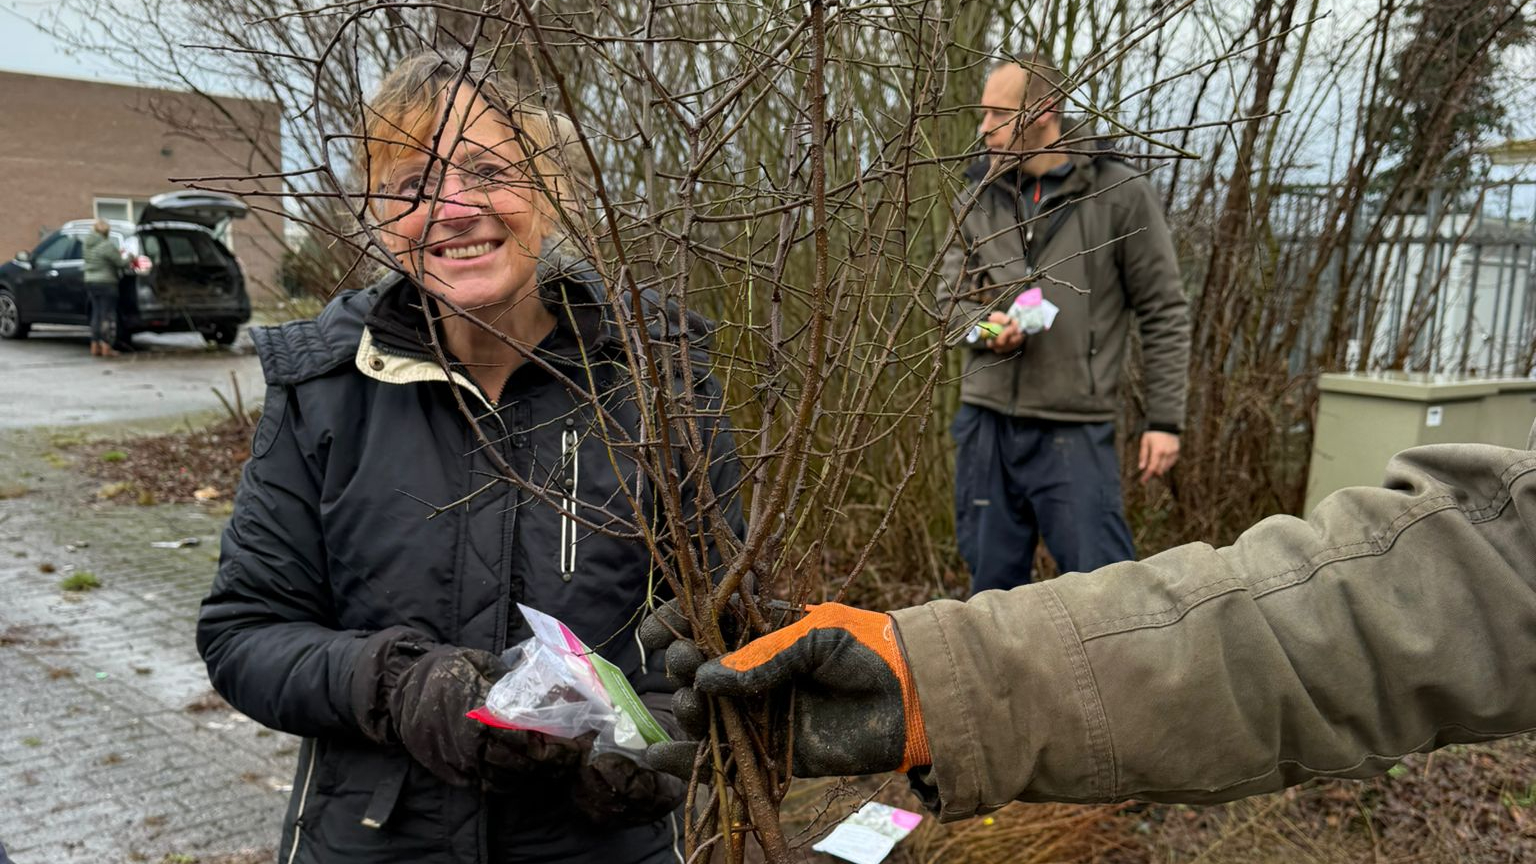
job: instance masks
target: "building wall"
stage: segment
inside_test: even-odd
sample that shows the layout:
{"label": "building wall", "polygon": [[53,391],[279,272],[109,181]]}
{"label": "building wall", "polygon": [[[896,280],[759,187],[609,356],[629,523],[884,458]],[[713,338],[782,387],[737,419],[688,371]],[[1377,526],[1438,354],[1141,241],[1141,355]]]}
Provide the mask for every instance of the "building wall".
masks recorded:
{"label": "building wall", "polygon": [[[33,247],[42,236],[67,221],[92,217],[95,198],[143,199],[193,185],[170,178],[236,177],[277,171],[272,163],[280,162],[280,110],[274,102],[219,97],[220,106],[235,119],[225,117],[202,97],[191,93],[0,71],[0,180],[6,192],[0,205],[0,257]],[[271,211],[282,211],[279,198],[247,196],[254,212],[231,227],[231,247],[244,266],[253,300],[278,290],[278,267],[282,251],[283,219]],[[198,187],[274,193],[281,187],[274,181],[204,180]]]}

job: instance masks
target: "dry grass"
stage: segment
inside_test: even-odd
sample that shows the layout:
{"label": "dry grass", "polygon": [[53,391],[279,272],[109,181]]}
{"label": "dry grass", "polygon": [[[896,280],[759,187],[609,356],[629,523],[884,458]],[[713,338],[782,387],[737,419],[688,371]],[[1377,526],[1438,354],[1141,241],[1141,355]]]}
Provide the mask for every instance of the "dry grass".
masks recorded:
{"label": "dry grass", "polygon": [[1154,808],[1147,813],[1147,838],[1156,860],[1185,864],[1247,864],[1251,862],[1302,862],[1306,864],[1340,864],[1360,861],[1495,864],[1536,860],[1536,822],[1527,812],[1536,801],[1536,740],[1522,736],[1488,744],[1456,746],[1407,758],[1388,775],[1362,782],[1334,781],[1309,784],[1277,794],[1212,808]]}
{"label": "dry grass", "polygon": [[[889,864],[1147,864],[1353,864],[1367,861],[1403,864],[1513,864],[1536,859],[1536,738],[1524,736],[1487,744],[1458,746],[1408,758],[1389,775],[1362,782],[1336,781],[1314,783],[1221,806],[1014,804],[986,817],[945,825],[930,817],[892,852]],[[836,824],[870,799],[913,810],[921,809],[902,778],[797,781],[782,807],[787,836],[805,851]],[[832,861],[819,854],[810,860]]]}
{"label": "dry grass", "polygon": [[[999,862],[1014,864],[1045,864],[1049,862],[1090,862],[1106,860],[1105,855],[1138,847],[1134,824],[1118,816],[1124,805],[1088,806],[1057,804],[1025,805],[1016,803],[983,818],[943,825],[931,816],[897,846],[888,860],[889,864],[933,864]],[[904,779],[862,778],[847,780],[828,779],[797,781],[781,807],[786,836],[805,850],[870,799],[912,810],[920,810]],[[818,855],[816,861],[832,860]]]}
{"label": "dry grass", "polygon": [[929,819],[904,843],[905,848],[890,860],[904,864],[938,864],[957,861],[974,862],[1018,862],[1022,864],[1046,864],[1050,862],[1102,862],[1108,855],[1133,850],[1139,845],[1124,819],[1118,818],[1122,805],[1092,806],[1053,804],[1029,805],[1015,804],[980,819],[945,825]]}

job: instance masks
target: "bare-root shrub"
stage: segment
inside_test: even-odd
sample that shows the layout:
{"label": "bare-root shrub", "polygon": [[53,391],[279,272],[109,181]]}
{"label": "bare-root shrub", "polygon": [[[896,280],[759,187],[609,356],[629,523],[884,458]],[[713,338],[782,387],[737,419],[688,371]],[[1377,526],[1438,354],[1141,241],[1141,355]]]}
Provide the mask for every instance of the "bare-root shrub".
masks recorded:
{"label": "bare-root shrub", "polygon": [[[1133,158],[1166,194],[1193,298],[1194,360],[1184,462],[1167,484],[1127,485],[1143,552],[1185,539],[1222,540],[1262,515],[1299,506],[1317,370],[1340,367],[1358,320],[1378,315],[1383,289],[1367,258],[1459,139],[1455,122],[1428,122],[1406,150],[1391,143],[1411,105],[1451,119],[1460,85],[1484,75],[1519,10],[1501,3],[1444,63],[1445,99],[1432,103],[1389,72],[1403,11],[1388,3],[1341,38],[1323,39],[1317,1],[1071,3],[810,3],[352,2],[305,8],[274,0],[188,0],[186,23],[156,4],[125,32],[150,28],[179,52],[135,51],[136,62],[189,86],[216,72],[287,109],[285,150],[228,177],[187,178],[201,186],[257,194],[243,179],[281,177],[284,211],[308,230],[305,278],[339,290],[383,270],[410,271],[380,240],[366,184],[349,161],[368,118],[364,98],[383,73],[422,51],[442,58],[458,87],[513,80],[522,116],[543,116],[556,133],[528,171],[559,223],[557,258],[582,260],[605,284],[623,347],[622,371],[640,395],[644,429],[633,439],[606,428],[604,445],[632,460],[661,513],[632,512],[583,529],[621,532],[649,548],[665,592],[679,597],[702,649],[714,656],[769,628],[764,600],[846,599],[887,608],[963,591],[952,535],[947,423],[960,364],[938,334],[953,310],[936,307],[933,290],[943,250],[956,240],[961,171],[980,156],[973,101],[988,68],[1038,44],[1059,57],[1069,80],[1073,149],[1110,147]],[[780,705],[720,700],[701,758],[685,840],[688,856],[742,858],[748,836],[773,862],[789,861],[808,840],[780,824],[779,805],[792,793]],[[985,822],[922,829],[903,852],[913,861],[1087,860],[1121,842],[1103,826],[1112,809],[1015,806]],[[1342,166],[1301,243],[1277,216],[1302,163],[1300,154]],[[739,488],[711,488],[712,426],[729,417],[744,476]],[[549,506],[566,505],[505,465],[495,482],[518,483]],[[450,316],[467,314],[441,286],[416,286]],[[592,379],[567,382],[598,413],[603,408]],[[730,499],[745,501],[744,534],[727,518]],[[694,312],[717,322],[708,339],[688,326]],[[1134,381],[1127,398],[1127,431],[1139,424]],[[695,385],[712,373],[724,399]]]}

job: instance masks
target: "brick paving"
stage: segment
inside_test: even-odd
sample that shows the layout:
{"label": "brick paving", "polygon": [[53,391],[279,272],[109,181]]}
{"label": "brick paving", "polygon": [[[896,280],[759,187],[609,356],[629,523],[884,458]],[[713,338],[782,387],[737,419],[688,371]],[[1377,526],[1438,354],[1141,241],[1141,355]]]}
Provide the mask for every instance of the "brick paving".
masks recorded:
{"label": "brick paving", "polygon": [[[214,700],[193,643],[195,612],[216,567],[218,535],[228,506],[166,505],[147,507],[95,501],[96,484],[68,464],[84,455],[47,431],[0,431],[0,652],[0,841],[17,864],[144,862],[163,864],[270,861],[277,842],[298,740],[271,732]],[[100,578],[100,589],[69,595],[58,586],[63,576],[86,570]],[[196,537],[201,545],[173,550],[151,548],[151,541]]]}

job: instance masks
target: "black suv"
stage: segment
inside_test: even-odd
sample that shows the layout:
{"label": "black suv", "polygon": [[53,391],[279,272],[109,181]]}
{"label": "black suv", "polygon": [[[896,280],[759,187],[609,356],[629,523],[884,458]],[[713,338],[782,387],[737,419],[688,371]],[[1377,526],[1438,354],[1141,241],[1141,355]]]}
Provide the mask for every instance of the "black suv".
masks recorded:
{"label": "black suv", "polygon": [[[249,208],[235,198],[219,194],[189,191],[168,193],[152,198],[137,223],[109,221],[111,239],[127,251],[132,268],[119,285],[118,340],[125,343],[133,332],[198,332],[221,345],[233,343],[240,325],[250,319],[250,304],[241,267],[217,234],[230,219],[246,217]],[[82,240],[92,229],[94,219],[71,221],[42,240],[34,250],[21,252],[0,267],[0,338],[23,339],[33,324],[89,324],[89,304],[83,277]]]}

